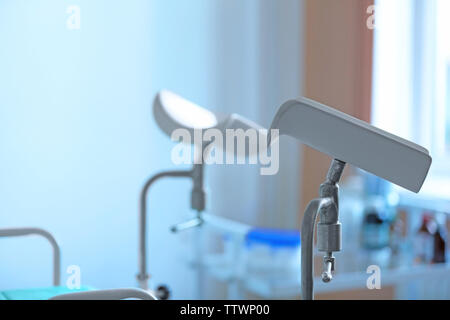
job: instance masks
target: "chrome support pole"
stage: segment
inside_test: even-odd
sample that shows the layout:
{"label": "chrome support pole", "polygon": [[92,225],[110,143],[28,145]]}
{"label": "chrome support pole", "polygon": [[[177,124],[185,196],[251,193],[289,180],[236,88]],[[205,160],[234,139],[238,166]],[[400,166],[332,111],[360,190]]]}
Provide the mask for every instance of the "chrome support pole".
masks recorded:
{"label": "chrome support pole", "polygon": [[301,277],[302,297],[305,301],[314,299],[314,259],[313,255],[314,239],[314,233],[317,216],[320,213],[320,222],[317,227],[318,231],[317,239],[319,251],[325,252],[322,279],[325,283],[331,281],[334,268],[334,261],[333,252],[341,251],[341,226],[338,220],[338,183],[345,167],[345,163],[335,159],[332,162],[325,181],[320,187],[320,198],[312,200],[306,208],[302,223],[301,232]]}
{"label": "chrome support pole", "polygon": [[191,178],[193,170],[186,170],[184,171],[170,171],[162,172],[153,176],[146,182],[141,191],[140,197],[139,216],[139,272],[137,276],[138,284],[141,289],[148,290],[148,282],[149,276],[147,272],[147,195],[151,186],[157,181],[163,178],[168,177],[182,177]]}
{"label": "chrome support pole", "polygon": [[61,251],[59,246],[57,242],[53,236],[48,231],[38,228],[8,228],[6,229],[0,229],[0,237],[18,237],[23,236],[36,235],[40,236],[44,238],[51,244],[53,252],[53,286],[60,286],[61,260]]}

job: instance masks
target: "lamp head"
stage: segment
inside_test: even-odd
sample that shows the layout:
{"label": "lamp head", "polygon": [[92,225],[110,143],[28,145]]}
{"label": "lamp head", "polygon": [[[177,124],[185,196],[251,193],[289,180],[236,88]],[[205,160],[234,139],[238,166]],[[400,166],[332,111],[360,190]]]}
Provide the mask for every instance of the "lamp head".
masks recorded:
{"label": "lamp head", "polygon": [[[358,167],[416,193],[420,190],[428,173],[432,160],[431,156],[425,148],[375,127],[365,122],[312,100],[304,98],[288,101],[279,108],[272,122],[271,129],[279,129],[279,134],[292,136],[307,145],[330,156]],[[267,144],[271,143],[270,129]]]}

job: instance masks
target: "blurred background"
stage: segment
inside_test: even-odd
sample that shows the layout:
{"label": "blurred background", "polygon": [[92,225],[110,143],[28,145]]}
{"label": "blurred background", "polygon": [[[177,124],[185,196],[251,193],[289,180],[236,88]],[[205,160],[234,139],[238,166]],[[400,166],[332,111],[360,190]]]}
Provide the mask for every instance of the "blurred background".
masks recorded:
{"label": "blurred background", "polygon": [[[151,103],[158,90],[169,89],[211,110],[242,115],[266,127],[282,102],[305,95],[428,148],[434,161],[422,191],[416,195],[349,166],[341,186],[341,218],[343,225],[343,251],[337,255],[337,275],[331,284],[316,283],[318,299],[396,299],[450,299],[447,231],[450,225],[450,41],[449,0],[245,0],[133,0],[125,1],[87,0],[0,0],[0,228],[31,226],[50,230],[62,248],[62,283],[71,275],[65,271],[72,265],[80,266],[82,283],[98,288],[135,287],[138,268],[138,195],[147,178],[161,170],[175,168],[170,156],[174,143],[159,130],[153,118]],[[148,259],[152,287],[165,283],[175,299],[218,298],[299,298],[299,227],[306,204],[317,196],[331,159],[284,136],[280,146],[280,172],[274,176],[260,176],[258,165],[207,166],[207,213],[244,224],[245,235],[225,230],[191,230],[174,236],[168,228],[194,214],[189,208],[190,181],[164,180],[152,189],[149,196]],[[0,238],[0,290],[50,286],[51,282],[51,250],[44,240],[33,238]],[[366,283],[370,264],[381,267],[381,290],[369,290]],[[194,240],[202,232],[202,264],[198,261],[199,242]]]}

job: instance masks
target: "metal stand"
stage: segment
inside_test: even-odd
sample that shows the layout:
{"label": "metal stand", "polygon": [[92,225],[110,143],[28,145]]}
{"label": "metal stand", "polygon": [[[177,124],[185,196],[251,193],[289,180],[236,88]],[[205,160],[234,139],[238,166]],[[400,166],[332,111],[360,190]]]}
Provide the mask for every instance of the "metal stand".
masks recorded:
{"label": "metal stand", "polygon": [[318,250],[325,253],[324,257],[322,279],[325,283],[332,280],[332,273],[335,267],[335,260],[333,253],[341,250],[341,225],[338,220],[338,189],[339,191],[338,183],[345,167],[345,163],[335,159],[332,162],[325,181],[320,187],[320,197],[311,201],[308,205],[304,214],[301,230],[301,276],[302,298],[305,300],[312,300],[314,296],[313,278],[314,264],[313,257],[314,231],[316,219],[318,214],[320,215],[320,221],[317,227],[317,242]]}
{"label": "metal stand", "polygon": [[140,196],[139,227],[139,272],[137,278],[140,289],[148,290],[148,282],[149,276],[147,272],[147,248],[146,244],[147,240],[147,197],[150,187],[157,181],[166,177],[187,178],[191,178],[193,182],[193,188],[191,194],[191,207],[198,212],[198,217],[194,219],[176,226],[171,229],[174,232],[187,229],[201,225],[202,221],[199,214],[205,209],[205,200],[206,196],[203,186],[203,164],[195,164],[191,170],[171,171],[162,172],[151,177],[145,184],[142,189]]}

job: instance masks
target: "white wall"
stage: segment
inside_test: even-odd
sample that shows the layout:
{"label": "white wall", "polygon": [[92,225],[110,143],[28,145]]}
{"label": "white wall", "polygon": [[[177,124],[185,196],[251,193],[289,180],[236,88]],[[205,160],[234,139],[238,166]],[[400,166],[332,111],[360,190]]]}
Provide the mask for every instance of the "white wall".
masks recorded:
{"label": "white wall", "polygon": [[[281,101],[298,95],[300,66],[299,1],[180,0],[148,1],[64,0],[16,1],[0,0],[0,146],[0,227],[33,226],[46,228],[57,237],[63,251],[63,281],[65,268],[74,263],[82,269],[82,283],[100,288],[134,286],[137,269],[137,225],[138,193],[146,178],[160,170],[174,167],[170,160],[171,142],[156,126],[151,113],[151,100],[159,88],[168,88],[212,109],[241,113],[267,126]],[[234,217],[247,222],[287,227],[295,220],[297,187],[297,153],[282,145],[283,152],[290,165],[283,165],[279,177],[260,178],[258,167],[207,168],[207,177],[210,188],[208,207],[211,212]],[[151,190],[149,226],[149,265],[155,283],[168,283],[176,298],[194,298],[193,274],[181,261],[183,235],[181,240],[168,232],[169,225],[184,219],[189,212],[189,183],[184,181],[162,181]],[[26,239],[0,239],[0,289],[45,286],[51,283],[50,250],[44,240]],[[66,29],[67,5],[81,6],[81,30]]]}
{"label": "white wall", "polygon": [[[252,1],[225,0],[219,2],[216,11],[218,29],[216,41],[217,80],[216,99],[220,110],[227,110],[240,113],[268,128],[273,117],[280,105],[287,100],[300,96],[302,66],[301,45],[302,1],[291,0],[287,1]],[[218,190],[211,195],[214,199],[214,211],[219,214],[235,218],[245,222],[265,226],[285,228],[295,226],[297,222],[300,157],[297,143],[282,136],[280,150],[280,172],[275,176],[259,176],[259,167],[221,167],[212,172],[212,180],[222,182],[210,187]]]}

